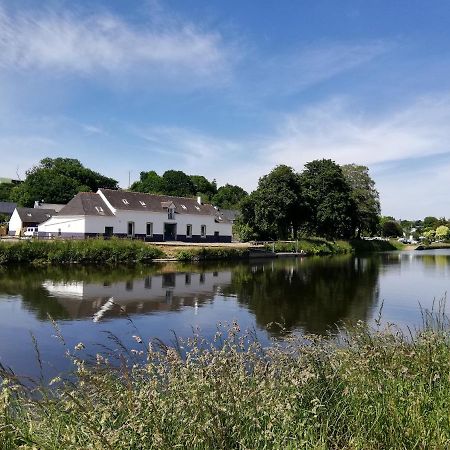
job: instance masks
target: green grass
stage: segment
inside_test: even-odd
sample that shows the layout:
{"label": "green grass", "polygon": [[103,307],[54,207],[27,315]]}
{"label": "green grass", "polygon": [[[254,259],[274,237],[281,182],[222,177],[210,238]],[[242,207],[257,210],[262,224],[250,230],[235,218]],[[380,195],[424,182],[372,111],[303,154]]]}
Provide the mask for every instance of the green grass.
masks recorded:
{"label": "green grass", "polygon": [[330,241],[320,238],[304,238],[294,242],[276,242],[273,244],[267,244],[265,248],[271,251],[273,250],[277,253],[285,253],[302,252],[308,255],[328,255],[350,253],[353,251],[348,241]]}
{"label": "green grass", "polygon": [[247,248],[217,247],[193,247],[191,248],[183,249],[176,251],[175,258],[179,261],[202,261],[206,260],[229,259],[237,259],[248,258],[249,254],[249,250]]}
{"label": "green grass", "polygon": [[41,241],[33,240],[10,243],[6,242],[0,243],[0,265],[13,264],[17,263],[24,264],[30,263],[39,264],[68,264],[72,263],[95,264],[110,264],[140,262],[144,263],[164,256],[163,251],[142,242],[114,239],[109,240],[95,239],[73,240]]}
{"label": "green grass", "polygon": [[405,247],[405,245],[397,241],[392,239],[388,241],[380,240],[372,240],[356,239],[349,242],[355,253],[364,253],[386,251],[403,250]]}
{"label": "green grass", "polygon": [[134,364],[133,357],[122,361],[120,368],[113,367],[99,355],[93,367],[85,364],[80,356],[93,349],[75,350],[71,353],[77,371],[69,383],[55,379],[51,389],[40,386],[31,391],[19,384],[13,376],[5,376],[0,396],[0,440],[3,449],[174,449],[363,449],[370,450],[393,449],[450,449],[450,335],[442,317],[438,323],[430,324],[416,334],[405,336],[396,328],[369,330],[364,323],[342,330],[340,342],[329,341],[313,336],[306,339],[290,338],[286,347],[263,348],[251,333],[241,333],[236,323],[227,330],[219,328],[213,341],[206,341],[195,335],[173,347],[145,345],[136,337],[136,355],[142,352],[145,364]]}

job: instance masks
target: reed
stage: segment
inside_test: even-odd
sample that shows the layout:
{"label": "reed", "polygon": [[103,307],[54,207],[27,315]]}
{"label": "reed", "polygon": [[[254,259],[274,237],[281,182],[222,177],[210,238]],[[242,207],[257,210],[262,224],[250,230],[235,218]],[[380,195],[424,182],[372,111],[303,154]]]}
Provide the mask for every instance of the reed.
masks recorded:
{"label": "reed", "polygon": [[136,335],[136,347],[115,363],[98,354],[95,363],[87,364],[82,356],[90,351],[80,343],[69,354],[77,368],[69,381],[53,380],[51,388],[40,385],[30,390],[5,371],[0,396],[0,440],[3,449],[174,449],[260,449],[450,449],[450,336],[446,316],[424,315],[425,326],[416,332],[405,334],[394,326],[371,329],[361,322],[341,330],[337,340],[329,340],[314,336],[289,338],[283,343],[264,348],[252,332],[241,332],[237,324],[218,329],[213,339],[206,340],[195,334],[187,340],[178,339],[173,346],[146,344]]}

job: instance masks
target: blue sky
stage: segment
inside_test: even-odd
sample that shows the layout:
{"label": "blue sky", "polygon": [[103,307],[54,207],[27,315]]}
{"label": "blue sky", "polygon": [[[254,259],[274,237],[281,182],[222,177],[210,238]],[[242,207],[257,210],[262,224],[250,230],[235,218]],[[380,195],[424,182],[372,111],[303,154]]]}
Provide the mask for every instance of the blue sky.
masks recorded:
{"label": "blue sky", "polygon": [[232,1],[205,0],[187,1],[54,1],[0,0],[0,177],[20,174],[46,156],[77,157],[87,166],[118,179],[123,188],[128,186],[128,172],[134,181],[142,170],[155,170],[160,173],[173,168],[216,179],[219,185],[229,182],[253,190],[260,177],[282,162],[301,170],[305,162],[319,158],[330,158],[341,164],[354,162],[368,166],[380,192],[383,212],[401,218],[419,218],[427,215],[450,216],[450,2],[446,1]]}

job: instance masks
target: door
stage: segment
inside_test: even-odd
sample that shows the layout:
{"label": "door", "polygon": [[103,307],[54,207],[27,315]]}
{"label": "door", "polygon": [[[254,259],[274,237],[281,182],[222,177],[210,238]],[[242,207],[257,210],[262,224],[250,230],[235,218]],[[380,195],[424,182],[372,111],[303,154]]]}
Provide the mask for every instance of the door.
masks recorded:
{"label": "door", "polygon": [[172,224],[166,223],[164,225],[164,240],[167,241],[175,241],[176,239],[176,224]]}

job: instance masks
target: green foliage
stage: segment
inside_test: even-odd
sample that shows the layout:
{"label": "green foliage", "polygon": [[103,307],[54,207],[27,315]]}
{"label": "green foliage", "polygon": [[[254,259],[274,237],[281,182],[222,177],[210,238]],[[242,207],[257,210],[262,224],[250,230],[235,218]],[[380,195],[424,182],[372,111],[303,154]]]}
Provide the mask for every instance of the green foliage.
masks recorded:
{"label": "green foliage", "polygon": [[354,164],[342,165],[342,169],[344,176],[351,189],[351,196],[356,207],[356,226],[358,231],[358,235],[364,234],[373,235],[377,233],[379,224],[380,208],[379,194],[375,187],[375,183],[370,176],[368,167]]}
{"label": "green foliage", "polygon": [[334,162],[330,160],[323,159],[310,162],[305,165],[305,169],[300,176],[302,187],[309,210],[307,215],[306,226],[309,232],[313,234],[330,238],[340,237],[343,238],[349,238],[353,236],[358,222],[357,211],[357,206],[352,196],[352,190],[345,178],[341,167]]}
{"label": "green foliage", "polygon": [[437,227],[435,233],[437,239],[445,239],[449,237],[449,227],[444,225],[441,225]]}
{"label": "green foliage", "polygon": [[11,194],[13,187],[14,189],[14,184],[10,183],[0,183],[0,201],[11,202]]}
{"label": "green foliage", "polygon": [[183,249],[176,252],[175,256],[177,260],[182,261],[199,261],[204,260],[227,259],[233,259],[248,258],[249,254],[249,250],[245,248],[219,247],[197,247],[195,248]]}
{"label": "green foliage", "polygon": [[144,172],[144,171],[140,173],[140,181],[134,182],[131,186],[131,190],[136,192],[140,192],[156,194],[163,192],[163,182],[161,177],[154,171]]}
{"label": "green foliage", "polygon": [[239,186],[235,185],[226,184],[218,189],[216,194],[213,196],[212,200],[213,204],[219,207],[225,209],[239,209],[239,205],[242,200],[248,196],[247,192]]}
{"label": "green foliage", "polygon": [[438,223],[438,219],[436,217],[430,216],[428,216],[424,218],[423,223],[423,227],[426,229],[434,229],[436,228]]}
{"label": "green foliage", "polygon": [[248,197],[241,202],[241,220],[257,233],[258,236],[263,239],[283,239],[288,238],[292,230],[295,237],[305,216],[305,207],[302,195],[302,190],[299,177],[292,168],[285,165],[279,165],[268,174],[260,178],[257,189]]}
{"label": "green foliage", "polygon": [[319,238],[306,238],[293,242],[275,242],[272,244],[268,244],[264,247],[270,251],[274,251],[277,253],[288,253],[301,252],[307,255],[325,256],[326,255],[335,255],[349,253],[353,251],[352,247],[349,242],[343,241],[338,241],[332,242]]}
{"label": "green foliage", "polygon": [[399,223],[395,221],[391,220],[384,220],[382,224],[382,235],[386,237],[398,237],[403,236],[403,231]]}
{"label": "green foliage", "polygon": [[[404,336],[396,327],[370,329],[362,323],[340,329],[340,341],[328,341],[317,336],[287,338],[282,344],[264,348],[254,337],[254,333],[241,332],[236,322],[228,328],[219,327],[212,342],[199,336],[177,341],[175,347],[148,345],[137,336],[133,353],[121,359],[120,368],[114,367],[100,354],[92,367],[83,362],[83,355],[98,352],[98,347],[86,347],[81,343],[67,352],[76,369],[67,382],[57,378],[52,381],[52,387],[38,386],[31,391],[5,372],[0,398],[0,440],[3,449],[120,449],[235,449],[239,448],[290,449],[444,449],[450,447],[450,339],[448,331],[440,320],[436,325],[432,323],[412,336]],[[142,365],[136,362],[140,351],[146,359]]]}
{"label": "green foliage", "polygon": [[10,243],[5,242],[0,244],[0,265],[19,263],[24,264],[32,263],[45,264],[62,264],[79,263],[88,264],[92,263],[105,264],[145,262],[165,256],[163,252],[156,247],[137,241],[131,241],[116,239],[107,240],[99,239],[78,240],[41,241],[33,240]]}
{"label": "green foliage", "polygon": [[203,176],[197,175],[190,175],[190,178],[195,188],[195,194],[201,196],[204,201],[209,202],[211,201],[213,197],[217,192],[217,185],[214,179],[212,183]]}
{"label": "green foliage", "polygon": [[196,191],[195,186],[190,177],[181,171],[171,170],[165,171],[162,177],[163,185],[163,190],[164,194],[168,195],[179,196],[183,196],[187,197],[195,195]]}
{"label": "green foliage", "polygon": [[22,206],[33,206],[34,201],[43,201],[49,203],[66,203],[72,199],[74,195],[81,191],[95,191],[100,187],[115,189],[118,187],[116,180],[104,176],[85,167],[77,159],[63,158],[43,158],[38,165],[27,171],[27,176],[25,181],[19,185],[14,187],[11,192],[11,199]]}

